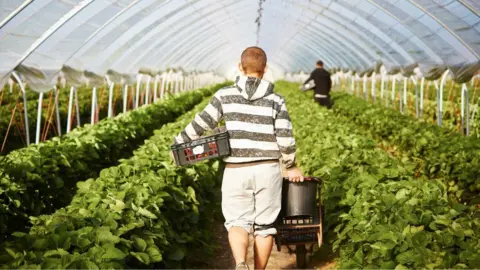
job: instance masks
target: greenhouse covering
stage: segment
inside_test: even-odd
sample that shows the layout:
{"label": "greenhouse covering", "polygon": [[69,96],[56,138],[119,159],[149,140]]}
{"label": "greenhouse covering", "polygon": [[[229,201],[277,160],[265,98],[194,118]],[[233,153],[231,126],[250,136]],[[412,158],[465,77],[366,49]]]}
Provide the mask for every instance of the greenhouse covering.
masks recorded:
{"label": "greenhouse covering", "polygon": [[[241,227],[243,249],[248,239],[264,239],[265,251],[276,245],[268,262],[269,269],[313,267],[324,269],[480,269],[480,0],[0,0],[0,269],[148,269],[193,268],[224,269],[234,266],[226,228]],[[245,223],[223,220],[222,215],[233,207],[251,218]],[[238,197],[246,202],[221,209],[222,201]],[[242,167],[259,165],[272,170],[260,177],[260,170]],[[261,224],[256,224],[257,211],[270,216]],[[238,180],[223,186],[225,175]],[[259,192],[275,194],[257,201]],[[243,58],[256,69],[248,73]],[[256,192],[259,177],[265,181]],[[248,173],[248,183],[239,188]],[[255,206],[260,201],[266,202],[263,208]],[[300,201],[303,207],[289,207]],[[226,196],[224,190],[236,191]]]}
{"label": "greenhouse covering", "polygon": [[[0,77],[4,83],[13,70],[17,70],[37,86],[38,91],[50,88],[55,76],[66,66],[79,71],[88,71],[103,77],[110,69],[123,74],[137,74],[140,68],[148,68],[156,71],[179,66],[186,70],[211,71],[227,76],[234,72],[239,53],[247,46],[257,44],[266,50],[273,73],[278,77],[289,71],[310,70],[315,60],[321,57],[328,66],[361,72],[373,67],[375,62],[381,62],[388,69],[401,69],[417,63],[424,74],[429,74],[439,66],[445,66],[461,77],[464,72],[471,73],[464,66],[478,63],[480,55],[480,3],[475,0],[305,0],[292,1],[282,0],[257,1],[249,0],[175,0],[87,0],[83,1],[45,0],[19,1],[1,1],[0,28]],[[40,78],[47,86],[41,87]]]}

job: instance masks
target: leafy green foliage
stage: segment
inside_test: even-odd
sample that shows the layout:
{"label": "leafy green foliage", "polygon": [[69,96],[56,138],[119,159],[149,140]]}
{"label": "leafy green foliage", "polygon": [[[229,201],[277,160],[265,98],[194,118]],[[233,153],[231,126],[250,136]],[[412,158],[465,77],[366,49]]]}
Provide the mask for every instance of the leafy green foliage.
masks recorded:
{"label": "leafy green foliage", "polygon": [[[281,82],[276,84],[277,90],[286,97],[297,141],[299,163],[305,174],[318,176],[323,178],[322,197],[325,214],[324,222],[326,234],[339,254],[338,260],[340,268],[375,268],[379,269],[408,268],[480,268],[480,214],[476,206],[466,206],[453,200],[445,178],[432,179],[416,174],[416,164],[408,160],[392,158],[388,153],[377,147],[377,143],[369,136],[365,136],[360,127],[351,121],[352,115],[344,116],[338,107],[333,111],[329,111],[315,104],[309,96],[297,90],[298,85]],[[357,111],[354,106],[363,101],[349,102],[351,110],[358,114],[368,111],[368,107],[363,107]],[[335,106],[341,106],[338,100]]]}
{"label": "leafy green foliage", "polygon": [[[104,119],[94,126],[88,125],[76,129],[64,136],[36,145],[14,151],[7,155],[0,158],[0,236],[15,231],[25,231],[28,227],[28,217],[51,213],[58,208],[66,205],[70,202],[77,187],[76,182],[97,176],[101,169],[117,164],[119,159],[129,157],[134,150],[159,127],[167,122],[171,122],[204,99],[205,95],[210,95],[223,84],[209,89],[185,93],[176,98],[170,99],[137,109],[110,119]],[[141,208],[139,212],[150,218],[154,215],[150,210]],[[91,189],[86,182],[79,186],[80,191]],[[123,173],[135,172],[133,167],[126,167]],[[124,207],[119,201],[113,209],[120,209]],[[142,163],[150,163],[148,159]]]}
{"label": "leafy green foliage", "polygon": [[431,178],[441,178],[448,187],[451,194],[464,201],[480,203],[478,195],[480,191],[480,140],[476,138],[462,136],[462,135],[450,132],[435,125],[422,123],[410,117],[393,110],[369,103],[342,93],[335,93],[335,112],[343,115],[358,124],[370,134],[375,137],[395,145],[410,156],[421,159],[419,170]]}
{"label": "leafy green foliage", "polygon": [[147,267],[162,268],[179,268],[188,251],[188,247],[204,237],[207,217],[219,186],[217,174],[220,170],[219,161],[209,161],[186,167],[176,167],[169,157],[169,148],[173,137],[193,118],[194,114],[204,108],[208,100],[204,102],[172,124],[166,124],[128,159],[121,160],[119,165],[102,170],[98,178],[77,183],[78,190],[70,205],[57,211],[51,215],[44,215],[30,219],[33,225],[28,234],[18,233],[14,241],[4,243],[0,263],[7,268],[130,268],[143,268]]}

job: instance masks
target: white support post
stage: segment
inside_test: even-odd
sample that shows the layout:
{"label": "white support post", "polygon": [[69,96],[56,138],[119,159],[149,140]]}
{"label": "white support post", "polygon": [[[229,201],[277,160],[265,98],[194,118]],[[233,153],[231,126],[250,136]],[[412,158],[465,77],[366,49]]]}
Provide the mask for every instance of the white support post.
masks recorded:
{"label": "white support post", "polygon": [[[394,107],[395,101],[395,97],[396,81],[396,76],[392,76],[392,93],[391,91],[392,104]],[[388,102],[387,105],[388,107]]]}
{"label": "white support post", "polygon": [[26,140],[27,146],[31,145],[30,144],[30,139],[29,126],[28,117],[27,102],[25,85],[22,81],[19,75],[14,71],[12,74],[17,81],[21,89],[23,97],[24,117],[25,122]]}
{"label": "white support post", "polygon": [[470,131],[469,122],[469,99],[468,88],[465,82],[462,84],[461,107],[461,121],[462,133],[463,133],[467,136],[469,136]]}
{"label": "white support post", "polygon": [[354,94],[355,84],[355,77],[356,76],[352,75],[351,82],[351,92],[352,96]]}
{"label": "white support post", "polygon": [[415,113],[417,119],[419,116],[419,96],[417,84],[417,80],[413,75],[410,77],[414,85],[415,89]]}
{"label": "white support post", "polygon": [[160,100],[163,100],[164,98],[164,93],[166,85],[166,75],[164,72],[161,77],[162,82],[161,80],[160,95]]}
{"label": "white support post", "polygon": [[380,95],[382,101],[384,97],[385,79],[385,76],[382,72],[381,79],[381,88],[380,90],[381,92]]}
{"label": "white support post", "polygon": [[371,92],[373,99],[374,102],[376,102],[376,74],[377,73],[373,72],[371,81],[372,83]]}
{"label": "white support post", "polygon": [[367,77],[366,73],[363,77],[363,91],[364,99],[367,100],[368,100],[367,91]]}
{"label": "white support post", "polygon": [[437,91],[437,98],[438,116],[437,114],[438,124],[440,126],[442,126],[443,108],[443,92],[446,81],[447,76],[449,72],[449,70],[446,70],[443,75],[441,81],[440,87],[437,86],[439,85],[435,82],[436,83]]}
{"label": "white support post", "polygon": [[57,128],[59,136],[63,135],[62,134],[61,125],[61,121],[60,117],[58,101],[59,95],[59,90],[58,90],[56,85],[54,85],[55,102],[56,120],[57,124]]}
{"label": "white support post", "polygon": [[73,105],[74,89],[76,89],[72,86],[70,89],[69,102],[68,108],[68,112],[67,117],[68,117],[67,122],[66,133],[68,134],[70,132],[71,128],[71,123],[72,109]]}
{"label": "white support post", "polygon": [[424,99],[424,91],[425,79],[423,76],[421,80],[420,93],[420,107],[419,114],[420,118],[423,118]]}
{"label": "white support post", "polygon": [[175,74],[175,78],[174,89],[174,93],[176,96],[179,92],[179,78],[178,74]]}
{"label": "white support post", "polygon": [[114,89],[115,83],[112,81],[109,86],[109,94],[108,111],[108,118],[112,118],[113,116],[113,101]]}
{"label": "white support post", "polygon": [[154,87],[154,102],[156,102],[158,98],[158,90],[159,76],[157,75],[155,76]]}
{"label": "white support post", "polygon": [[123,97],[123,113],[126,113],[127,109],[128,97],[128,84],[125,84],[124,88]]}
{"label": "white support post", "polygon": [[[408,113],[407,108],[407,92],[408,80],[405,76],[404,78],[404,82],[403,95],[402,94],[403,98],[400,101],[401,112],[404,113]],[[403,103],[402,105],[402,101],[403,99]]]}
{"label": "white support post", "polygon": [[43,101],[43,97],[44,93],[43,92],[39,93],[38,105],[37,112],[37,116],[36,131],[35,144],[39,144],[40,138],[40,137],[41,117]]}
{"label": "white support post", "polygon": [[75,88],[75,101],[76,111],[77,127],[81,125],[79,105],[78,96],[78,89]]}
{"label": "white support post", "polygon": [[96,107],[96,103],[97,91],[96,87],[93,87],[92,91],[92,95],[91,112],[91,123],[89,124],[94,125],[95,123],[95,119]]}
{"label": "white support post", "polygon": [[146,88],[146,93],[145,97],[144,104],[148,105],[149,104],[150,88],[151,76],[149,76],[147,77]]}
{"label": "white support post", "polygon": [[137,109],[139,104],[140,92],[141,80],[143,76],[143,74],[138,74],[137,77],[136,91],[135,98],[135,104],[134,108]]}

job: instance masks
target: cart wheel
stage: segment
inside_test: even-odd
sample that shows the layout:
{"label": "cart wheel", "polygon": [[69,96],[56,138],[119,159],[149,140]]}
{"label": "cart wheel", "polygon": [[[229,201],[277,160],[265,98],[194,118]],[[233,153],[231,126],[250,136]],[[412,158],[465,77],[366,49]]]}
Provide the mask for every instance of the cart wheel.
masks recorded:
{"label": "cart wheel", "polygon": [[306,267],[306,249],[305,245],[296,245],[296,265],[297,269],[305,269]]}

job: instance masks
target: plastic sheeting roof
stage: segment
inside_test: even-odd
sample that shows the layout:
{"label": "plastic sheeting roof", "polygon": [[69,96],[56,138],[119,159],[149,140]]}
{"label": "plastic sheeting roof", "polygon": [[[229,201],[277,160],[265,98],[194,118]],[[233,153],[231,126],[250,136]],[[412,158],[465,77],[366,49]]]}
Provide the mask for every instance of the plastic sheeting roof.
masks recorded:
{"label": "plastic sheeting roof", "polygon": [[478,62],[480,58],[480,1],[476,0],[82,0],[0,0],[0,82],[4,82],[10,72],[20,65],[34,68],[44,73],[44,80],[49,81],[65,66],[103,76],[109,69],[124,74],[137,73],[141,67],[159,70],[171,67],[182,67],[186,70],[212,70],[225,74],[233,70],[241,52],[245,47],[257,44],[266,50],[271,68],[281,72],[311,69],[316,59],[323,59],[327,66],[346,68],[360,71],[373,67],[375,62],[382,62],[387,68],[404,67],[416,63],[429,66],[442,65],[453,66]]}

